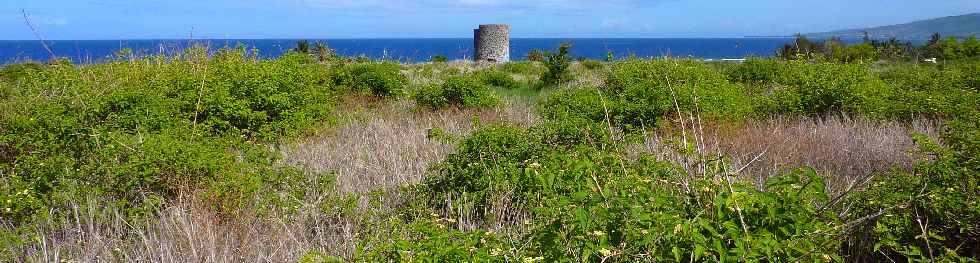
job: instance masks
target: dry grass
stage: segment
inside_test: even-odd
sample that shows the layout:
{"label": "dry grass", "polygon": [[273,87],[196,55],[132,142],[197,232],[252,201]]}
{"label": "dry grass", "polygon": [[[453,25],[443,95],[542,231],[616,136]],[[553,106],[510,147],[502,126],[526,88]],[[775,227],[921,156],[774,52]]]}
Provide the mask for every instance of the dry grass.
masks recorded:
{"label": "dry grass", "polygon": [[[860,118],[834,117],[820,118],[775,117],[765,120],[750,121],[743,124],[713,125],[699,130],[687,125],[686,130],[689,140],[700,145],[699,151],[708,155],[725,155],[733,157],[731,166],[742,170],[741,177],[762,186],[767,178],[804,166],[811,167],[828,178],[828,185],[832,193],[840,193],[854,184],[858,187],[870,179],[871,175],[889,172],[893,169],[910,170],[916,160],[913,151],[915,146],[911,137],[911,133],[921,133],[936,139],[939,125],[937,121],[915,120],[908,123],[874,121]],[[683,163],[688,162],[688,157],[678,153],[671,142],[683,140],[675,130],[645,136],[644,143],[630,147],[631,154],[650,153],[662,159]]]}
{"label": "dry grass", "polygon": [[488,63],[459,60],[442,63],[425,63],[410,65],[407,69],[402,71],[402,74],[405,75],[413,86],[419,86],[433,84],[440,84],[443,77],[449,75],[464,74],[494,67],[496,64]]}
{"label": "dry grass", "polygon": [[528,126],[537,121],[533,107],[520,102],[510,101],[504,106],[491,109],[453,109],[434,111],[416,108],[412,102],[402,101],[392,104],[385,104],[361,110],[345,110],[341,118],[343,124],[335,130],[291,142],[283,148],[283,164],[305,167],[317,172],[335,172],[337,176],[337,193],[343,195],[379,189],[392,189],[405,184],[420,181],[431,164],[437,162],[453,150],[453,146],[443,141],[428,139],[427,135],[429,128],[437,128],[454,135],[466,135],[474,129],[473,123],[474,117],[484,123],[505,121]]}
{"label": "dry grass", "polygon": [[603,87],[605,84],[605,77],[606,71],[602,70],[591,70],[583,66],[581,62],[576,62],[571,65],[570,71],[573,72],[574,79],[569,83],[568,82],[567,87]]}
{"label": "dry grass", "polygon": [[248,214],[233,218],[224,218],[215,213],[199,199],[191,197],[177,199],[167,208],[159,211],[142,224],[133,225],[117,210],[96,203],[92,200],[81,206],[75,206],[70,216],[65,216],[40,223],[32,230],[42,238],[22,248],[5,248],[9,252],[26,256],[20,261],[33,262],[172,262],[176,263],[197,262],[295,262],[311,251],[318,251],[342,257],[349,256],[354,252],[359,224],[354,218],[335,217],[321,212],[314,206],[307,206],[295,216],[277,215],[260,216]]}

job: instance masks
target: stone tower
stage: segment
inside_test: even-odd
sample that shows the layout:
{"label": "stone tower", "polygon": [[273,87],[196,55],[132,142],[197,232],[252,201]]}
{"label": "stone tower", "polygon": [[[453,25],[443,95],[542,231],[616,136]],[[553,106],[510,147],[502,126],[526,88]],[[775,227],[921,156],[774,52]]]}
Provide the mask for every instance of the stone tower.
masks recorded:
{"label": "stone tower", "polygon": [[510,26],[502,24],[490,24],[488,25],[480,25],[478,29],[474,29],[474,60],[479,62],[482,61],[497,63],[510,62],[509,43],[509,32]]}

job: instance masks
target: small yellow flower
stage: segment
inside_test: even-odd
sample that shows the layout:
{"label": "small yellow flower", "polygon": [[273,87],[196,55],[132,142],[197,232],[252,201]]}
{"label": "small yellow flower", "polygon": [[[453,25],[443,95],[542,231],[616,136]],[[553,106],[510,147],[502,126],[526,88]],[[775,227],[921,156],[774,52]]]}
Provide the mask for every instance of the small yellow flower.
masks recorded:
{"label": "small yellow flower", "polygon": [[608,257],[613,254],[612,253],[611,251],[605,248],[603,248],[598,251],[603,257]]}

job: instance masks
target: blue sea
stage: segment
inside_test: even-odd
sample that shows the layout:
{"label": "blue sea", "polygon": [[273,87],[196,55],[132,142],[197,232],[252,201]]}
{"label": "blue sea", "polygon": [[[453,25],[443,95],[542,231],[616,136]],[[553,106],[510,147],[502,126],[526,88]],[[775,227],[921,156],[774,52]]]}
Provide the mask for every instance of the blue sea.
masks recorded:
{"label": "blue sea", "polygon": [[[515,38],[511,39],[511,55],[513,60],[522,60],[532,49],[553,50],[562,42],[572,43],[572,56],[594,59],[605,59],[609,50],[619,58],[633,56],[642,58],[659,57],[688,57],[704,59],[722,59],[772,56],[781,45],[794,41],[789,37],[774,37],[770,38]],[[192,45],[203,45],[212,50],[227,46],[244,45],[249,48],[257,48],[262,58],[274,58],[296,46],[296,39],[214,39],[210,40],[58,40],[46,42],[58,57],[68,58],[77,63],[92,63],[111,59],[116,52],[125,48],[133,50],[136,55],[141,56],[178,52]],[[472,58],[473,39],[463,38],[440,38],[433,39],[310,39],[311,43],[316,41],[325,42],[342,56],[366,56],[373,59],[396,60],[404,62],[424,62],[437,55],[445,56],[452,60]],[[28,61],[47,61],[51,57],[39,41],[16,40],[12,41],[0,41],[0,64]]]}

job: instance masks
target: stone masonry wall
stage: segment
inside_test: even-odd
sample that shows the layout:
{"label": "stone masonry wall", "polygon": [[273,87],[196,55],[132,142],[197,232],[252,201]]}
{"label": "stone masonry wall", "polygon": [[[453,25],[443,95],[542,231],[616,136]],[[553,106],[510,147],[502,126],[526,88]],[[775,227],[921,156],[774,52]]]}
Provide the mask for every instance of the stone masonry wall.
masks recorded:
{"label": "stone masonry wall", "polygon": [[480,25],[479,28],[474,30],[474,61],[483,61],[499,63],[510,61],[509,44],[509,25],[497,24]]}

